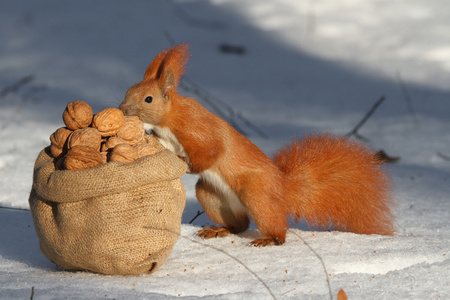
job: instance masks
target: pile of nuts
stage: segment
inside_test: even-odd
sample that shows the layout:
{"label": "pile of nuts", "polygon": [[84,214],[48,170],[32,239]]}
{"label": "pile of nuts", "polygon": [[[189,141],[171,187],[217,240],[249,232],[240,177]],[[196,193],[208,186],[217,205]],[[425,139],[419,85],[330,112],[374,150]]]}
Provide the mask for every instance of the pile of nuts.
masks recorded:
{"label": "pile of nuts", "polygon": [[63,114],[63,120],[66,127],[62,127],[58,129],[50,136],[51,146],[50,150],[52,155],[55,159],[57,169],[62,170],[76,170],[88,168],[112,161],[131,162],[141,157],[159,152],[158,148],[154,146],[144,142],[145,131],[143,122],[136,116],[124,116],[123,112],[116,108],[107,108],[94,115],[92,107],[84,101],[77,100],[68,104]]}

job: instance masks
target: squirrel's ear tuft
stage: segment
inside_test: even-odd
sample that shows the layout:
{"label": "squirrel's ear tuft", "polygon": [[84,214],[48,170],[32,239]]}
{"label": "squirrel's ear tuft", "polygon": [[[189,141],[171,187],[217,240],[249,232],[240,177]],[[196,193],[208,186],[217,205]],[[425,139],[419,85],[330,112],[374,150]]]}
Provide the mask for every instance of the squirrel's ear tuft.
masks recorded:
{"label": "squirrel's ear tuft", "polygon": [[163,80],[167,79],[168,73],[172,73],[173,79],[175,79],[175,86],[178,85],[179,80],[182,76],[186,70],[186,64],[189,59],[190,55],[188,48],[190,46],[187,44],[181,44],[168,49],[161,52],[156,57],[149,66],[146,71],[144,76],[144,80],[153,79]]}

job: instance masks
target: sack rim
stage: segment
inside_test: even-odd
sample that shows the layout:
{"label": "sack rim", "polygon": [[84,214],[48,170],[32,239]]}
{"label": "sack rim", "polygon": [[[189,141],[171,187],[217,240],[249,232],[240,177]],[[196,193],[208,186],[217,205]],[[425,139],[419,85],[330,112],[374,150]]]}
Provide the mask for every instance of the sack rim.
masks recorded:
{"label": "sack rim", "polygon": [[[35,171],[33,175],[33,187],[37,194],[48,201],[60,203],[82,201],[90,198],[129,191],[144,186],[162,181],[179,179],[187,171],[187,164],[177,156],[169,150],[165,149],[155,154],[142,157],[135,161],[129,163],[117,162],[110,162],[90,168],[78,170],[55,170],[54,158],[50,155],[50,147],[48,146],[42,150],[36,160]],[[93,177],[95,181],[91,180]]]}

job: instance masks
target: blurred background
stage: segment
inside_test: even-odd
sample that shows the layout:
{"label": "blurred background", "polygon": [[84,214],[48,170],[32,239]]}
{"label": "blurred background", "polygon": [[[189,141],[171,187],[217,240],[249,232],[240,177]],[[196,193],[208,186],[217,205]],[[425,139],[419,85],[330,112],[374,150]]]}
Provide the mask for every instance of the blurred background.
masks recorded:
{"label": "blurred background", "polygon": [[1,5],[0,18],[0,204],[26,207],[33,161],[40,149],[49,144],[48,137],[57,128],[63,126],[61,115],[67,103],[76,100],[83,100],[92,105],[95,111],[120,104],[128,88],[142,79],[146,67],[159,52],[178,43],[189,42],[192,55],[187,72],[178,90],[182,94],[194,97],[208,109],[224,118],[269,154],[292,138],[318,132],[345,134],[351,131],[381,96],[387,98],[358,132],[375,150],[382,149],[392,155],[401,157],[400,164],[430,167],[448,171],[448,162],[443,158],[450,154],[449,114],[450,110],[450,11],[448,1],[320,1],[315,0],[239,1],[212,0],[208,1],[70,1],[40,0],[24,4],[17,1],[3,0]]}
{"label": "blurred background", "polygon": [[[314,0],[79,0],[75,1],[47,0],[25,1],[1,0],[0,8],[0,299],[28,299],[33,286],[37,296],[61,298],[162,298],[179,296],[260,299],[268,294],[251,275],[259,275],[279,296],[296,298],[308,295],[314,299],[325,299],[328,292],[325,277],[335,296],[340,287],[355,298],[415,299],[448,298],[450,217],[450,21],[450,2],[446,0],[340,0],[336,1]],[[182,235],[171,257],[157,275],[121,278],[84,273],[61,272],[40,253],[30,214],[27,210],[34,162],[41,149],[49,145],[49,136],[63,124],[62,113],[68,101],[85,100],[97,111],[120,104],[128,88],[141,80],[148,65],[160,51],[182,42],[189,43],[192,56],[179,88],[181,94],[195,98],[208,109],[225,119],[269,155],[291,139],[310,134],[328,132],[344,136],[352,131],[381,98],[386,98],[352,137],[399,160],[386,166],[394,181],[396,235],[392,237],[360,236],[349,233],[317,232],[300,224],[298,228],[312,231],[293,231],[283,248],[254,249],[246,245],[259,234],[255,231],[212,241],[202,247],[197,240],[190,240],[200,227],[212,223],[204,214],[188,225],[202,209],[195,198],[194,188],[196,177],[187,175],[182,178],[187,192],[187,203],[182,222]],[[256,273],[248,273],[233,257],[238,257]],[[209,248],[212,242],[220,251]]]}

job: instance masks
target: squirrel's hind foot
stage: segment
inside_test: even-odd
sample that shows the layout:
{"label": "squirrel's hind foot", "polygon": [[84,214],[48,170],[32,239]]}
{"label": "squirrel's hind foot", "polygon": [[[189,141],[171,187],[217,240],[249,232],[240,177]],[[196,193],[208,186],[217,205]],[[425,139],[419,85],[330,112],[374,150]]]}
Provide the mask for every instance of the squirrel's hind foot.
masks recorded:
{"label": "squirrel's hind foot", "polygon": [[197,232],[196,235],[202,238],[207,239],[219,237],[224,237],[230,234],[230,230],[225,227],[218,227],[213,226],[209,227],[205,227]]}

